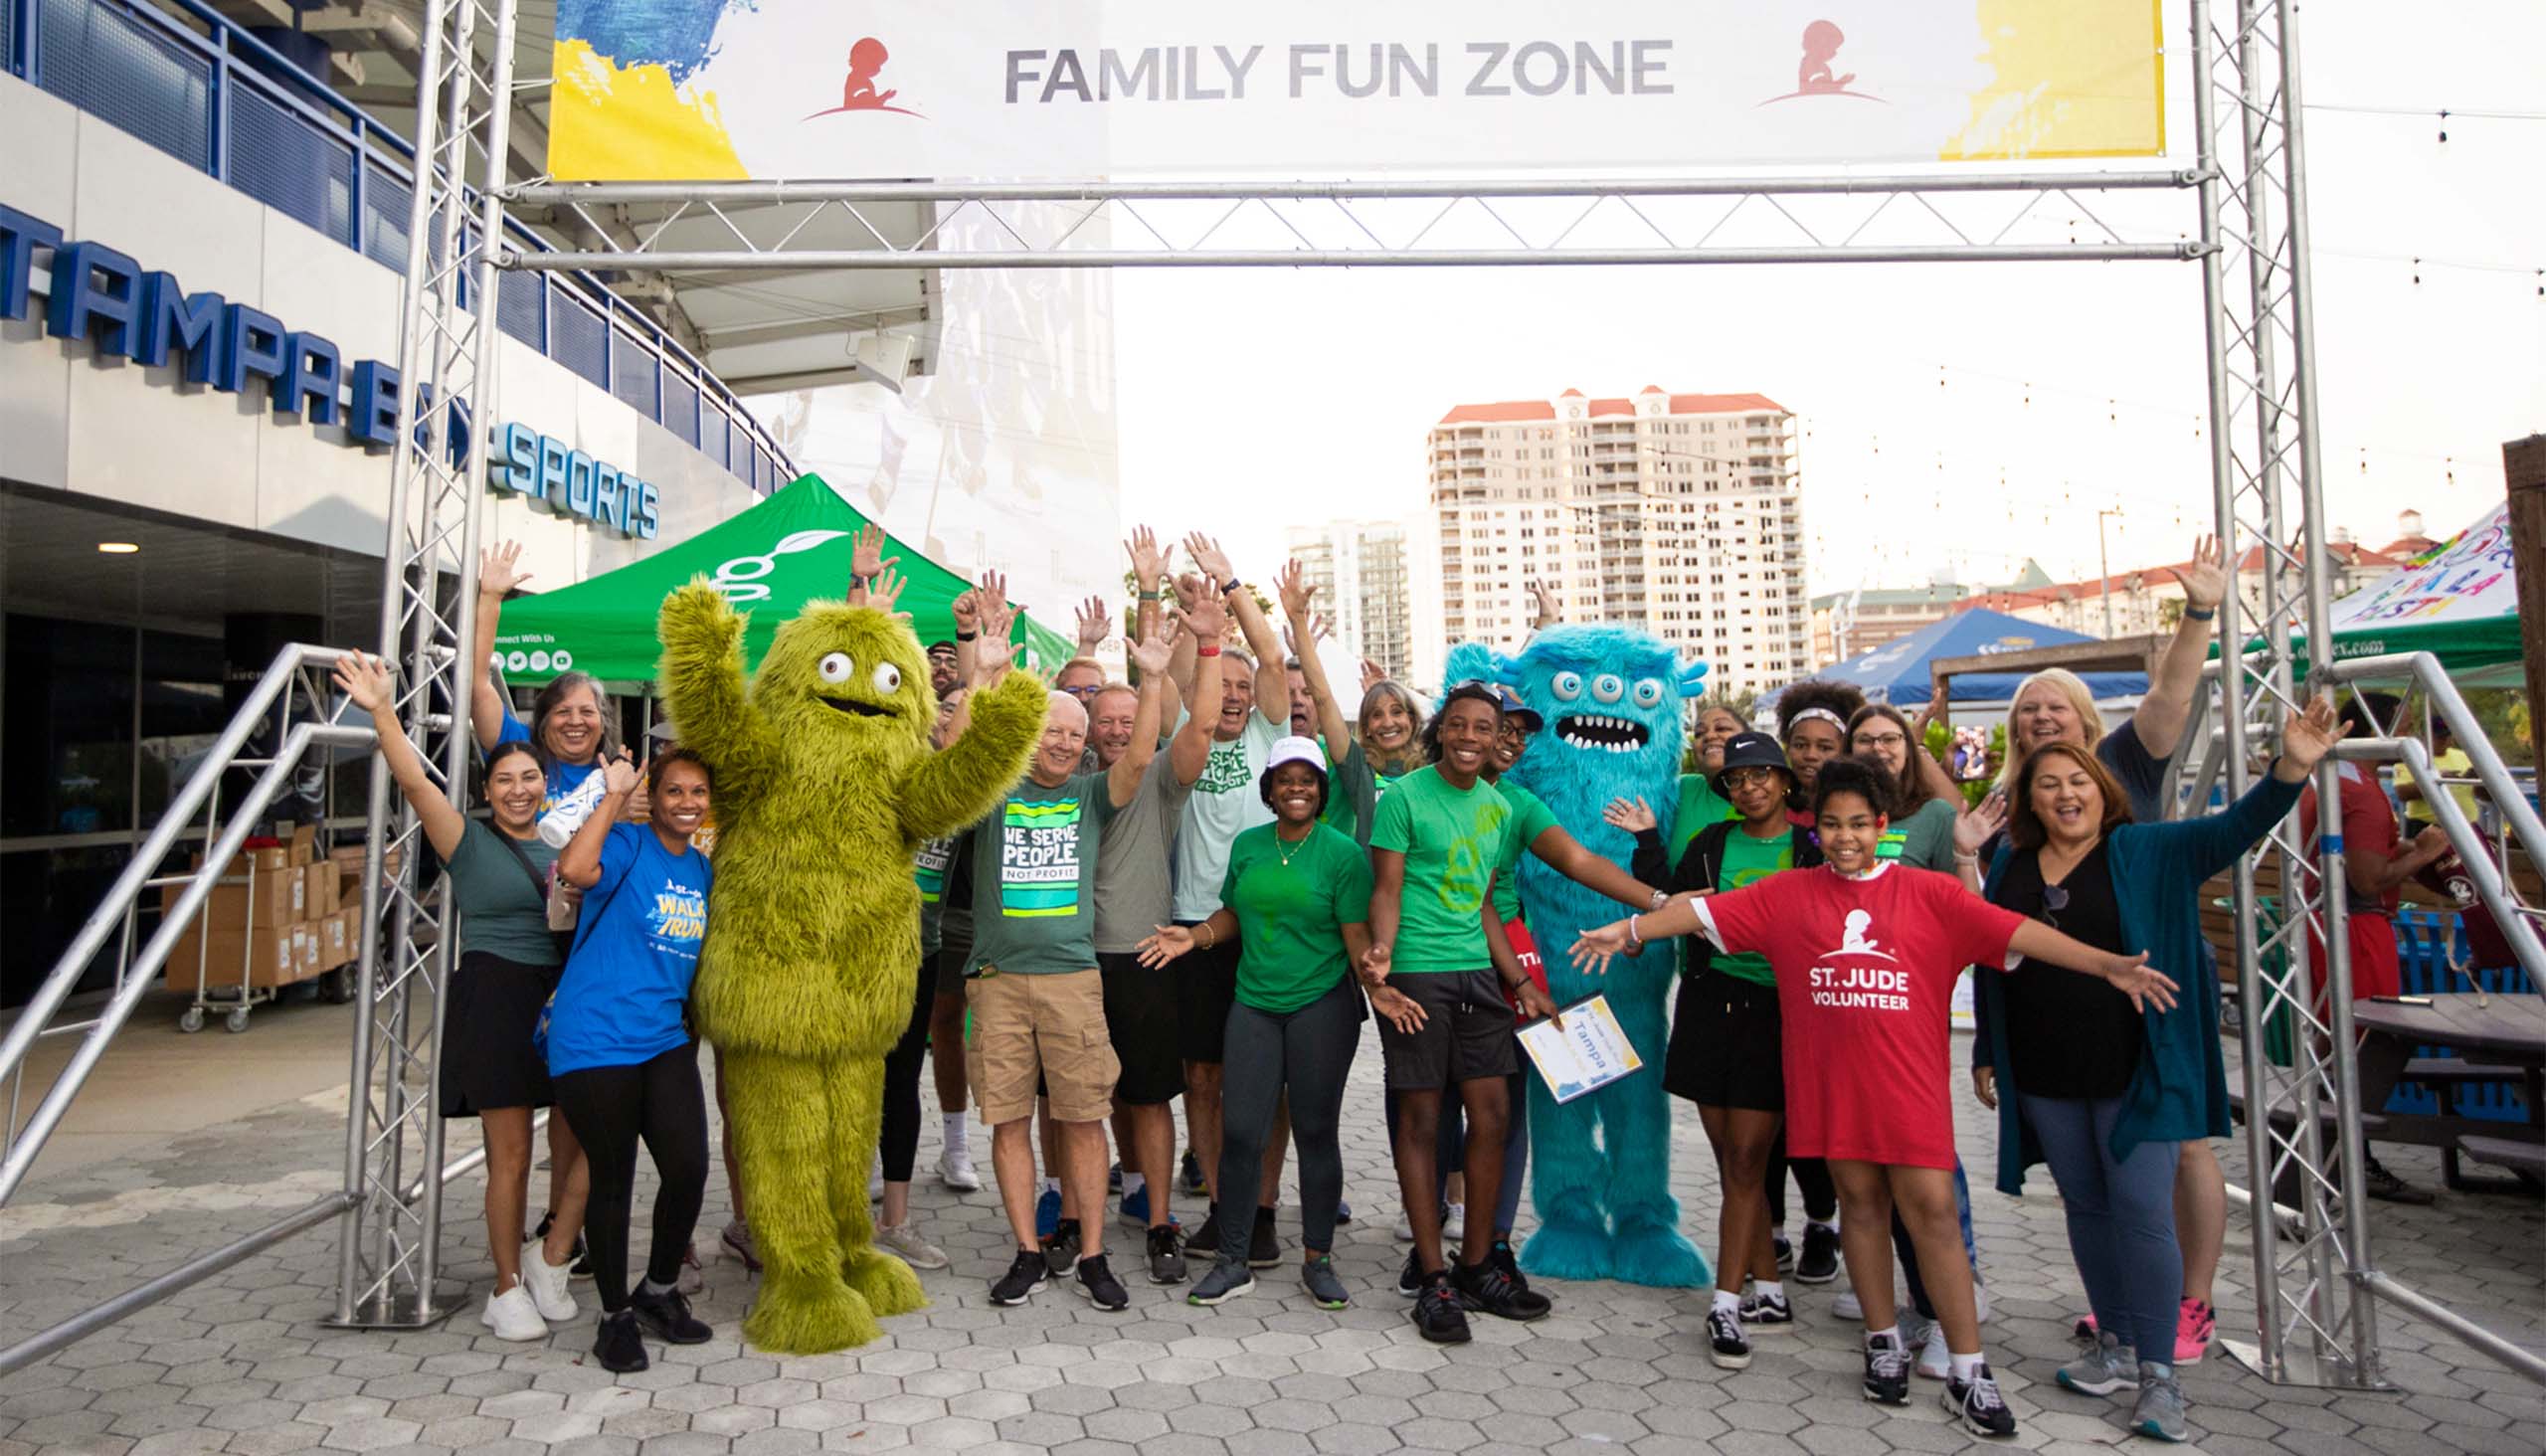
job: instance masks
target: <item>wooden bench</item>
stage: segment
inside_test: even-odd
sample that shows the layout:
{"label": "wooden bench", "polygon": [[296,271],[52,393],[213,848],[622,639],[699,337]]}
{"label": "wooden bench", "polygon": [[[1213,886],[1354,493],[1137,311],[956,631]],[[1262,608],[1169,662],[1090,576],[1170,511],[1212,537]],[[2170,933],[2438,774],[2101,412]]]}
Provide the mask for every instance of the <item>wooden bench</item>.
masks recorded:
{"label": "wooden bench", "polygon": [[2501,1137],[2471,1135],[2458,1138],[2455,1151],[2469,1159],[2508,1170],[2532,1189],[2546,1183],[2546,1144]]}
{"label": "wooden bench", "polygon": [[[2441,1117],[2462,1117],[2457,1100],[2457,1089],[2470,1086],[2501,1085],[2518,1089],[2525,1098],[2537,1097],[2533,1071],[2516,1066],[2472,1062],[2455,1057],[2417,1057],[2408,1061],[2400,1081],[2429,1087],[2437,1097]],[[2454,1189],[2469,1189],[2462,1173],[2463,1139],[2442,1147],[2445,1184]]]}

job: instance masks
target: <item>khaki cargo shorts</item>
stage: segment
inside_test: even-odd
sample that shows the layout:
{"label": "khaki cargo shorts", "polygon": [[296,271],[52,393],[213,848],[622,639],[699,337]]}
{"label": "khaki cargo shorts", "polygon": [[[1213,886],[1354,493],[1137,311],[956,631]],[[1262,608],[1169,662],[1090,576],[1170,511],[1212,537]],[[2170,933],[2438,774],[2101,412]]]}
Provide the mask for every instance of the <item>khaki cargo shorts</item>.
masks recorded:
{"label": "khaki cargo shorts", "polygon": [[1119,1067],[1104,1015],[1101,973],[1092,968],[1082,972],[1032,975],[1008,973],[975,978],[966,983],[972,1021],[967,1046],[967,1076],[985,1122],[994,1127],[1029,1117],[1033,1112],[1039,1078],[1047,1090],[1052,1116],[1062,1123],[1096,1122],[1110,1116]]}

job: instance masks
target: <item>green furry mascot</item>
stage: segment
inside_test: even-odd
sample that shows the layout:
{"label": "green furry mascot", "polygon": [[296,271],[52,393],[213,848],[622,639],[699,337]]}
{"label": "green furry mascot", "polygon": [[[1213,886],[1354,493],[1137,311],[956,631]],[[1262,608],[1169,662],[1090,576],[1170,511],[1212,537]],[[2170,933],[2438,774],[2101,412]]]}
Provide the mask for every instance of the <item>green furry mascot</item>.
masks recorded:
{"label": "green furry mascot", "polygon": [[970,729],[942,753],[927,748],[935,708],[926,661],[911,631],[883,610],[815,601],[779,630],[747,691],[742,647],[745,619],[703,578],[667,596],[660,612],[661,678],[678,738],[714,770],[717,872],[693,994],[700,1030],[719,1048],[745,1204],[766,1272],[744,1333],[760,1349],[791,1354],[826,1353],[877,1339],[879,1319],[925,1306],[919,1279],[900,1259],[876,1249],[865,1183],[881,1127],[882,1059],[907,1027],[919,958],[916,846],[973,822],[1020,776],[1042,725],[1046,689],[1029,674],[1013,673],[972,700]]}

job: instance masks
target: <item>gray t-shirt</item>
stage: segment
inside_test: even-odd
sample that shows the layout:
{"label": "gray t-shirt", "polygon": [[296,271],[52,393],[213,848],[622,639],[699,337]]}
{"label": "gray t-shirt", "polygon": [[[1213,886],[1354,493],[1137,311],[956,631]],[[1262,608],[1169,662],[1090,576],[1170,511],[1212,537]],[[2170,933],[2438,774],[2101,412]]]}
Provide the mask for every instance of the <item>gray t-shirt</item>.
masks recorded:
{"label": "gray t-shirt", "polygon": [[1218,896],[1231,846],[1240,830],[1274,820],[1273,811],[1263,803],[1258,786],[1274,743],[1287,732],[1287,726],[1271,723],[1258,711],[1249,711],[1239,737],[1213,743],[1203,772],[1184,807],[1174,849],[1176,921],[1189,923],[1206,919],[1220,907]]}
{"label": "gray t-shirt", "polygon": [[1104,825],[1098,853],[1094,942],[1098,954],[1132,954],[1157,926],[1170,923],[1172,900],[1169,860],[1172,841],[1192,786],[1178,781],[1164,746],[1143,774],[1133,800]]}

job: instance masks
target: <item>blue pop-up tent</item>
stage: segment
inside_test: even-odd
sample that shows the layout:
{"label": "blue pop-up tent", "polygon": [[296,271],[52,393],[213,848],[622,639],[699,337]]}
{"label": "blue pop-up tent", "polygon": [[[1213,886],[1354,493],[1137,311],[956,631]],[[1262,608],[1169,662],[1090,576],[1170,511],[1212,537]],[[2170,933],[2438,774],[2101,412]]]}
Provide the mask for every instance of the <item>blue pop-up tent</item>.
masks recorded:
{"label": "blue pop-up tent", "polygon": [[[1813,677],[1850,683],[1864,691],[1870,700],[1902,706],[1925,705],[1931,695],[1930,661],[2094,641],[2091,637],[1977,608],[1957,613],[1868,652],[1816,672]],[[1949,700],[1954,703],[2006,702],[2026,674],[1977,673],[1958,676],[1951,680]],[[2144,696],[2147,675],[2137,672],[2087,672],[2082,675],[2096,700]]]}

